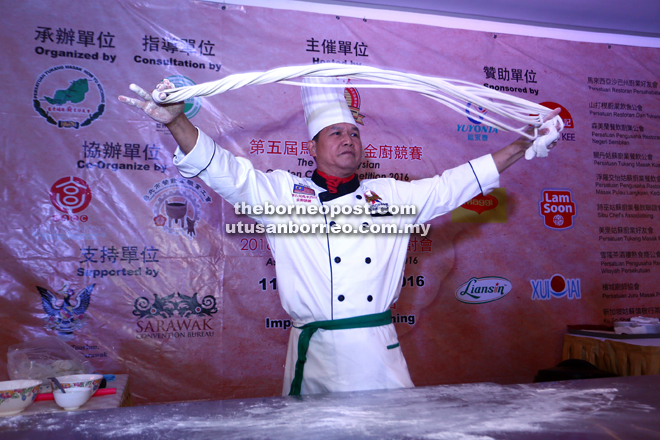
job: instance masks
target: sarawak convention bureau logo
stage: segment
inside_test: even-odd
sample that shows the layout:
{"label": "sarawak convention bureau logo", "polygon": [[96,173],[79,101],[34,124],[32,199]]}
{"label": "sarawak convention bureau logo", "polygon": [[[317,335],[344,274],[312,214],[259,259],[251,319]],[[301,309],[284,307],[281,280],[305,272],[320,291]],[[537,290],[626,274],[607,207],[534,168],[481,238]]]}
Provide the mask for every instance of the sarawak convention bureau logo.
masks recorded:
{"label": "sarawak convention bureau logo", "polygon": [[78,129],[89,125],[103,114],[105,107],[105,94],[101,83],[96,76],[86,69],[72,65],[60,65],[49,68],[38,77],[33,90],[33,105],[35,109],[47,122],[60,128],[71,128]]}
{"label": "sarawak convention bureau logo", "polygon": [[153,294],[153,301],[146,297],[140,297],[135,300],[133,313],[138,319],[136,323],[136,339],[157,339],[203,337],[214,337],[213,317],[218,311],[216,298],[212,295],[206,295],[200,300],[195,292],[191,297],[177,292],[166,296],[159,297],[158,294]]}

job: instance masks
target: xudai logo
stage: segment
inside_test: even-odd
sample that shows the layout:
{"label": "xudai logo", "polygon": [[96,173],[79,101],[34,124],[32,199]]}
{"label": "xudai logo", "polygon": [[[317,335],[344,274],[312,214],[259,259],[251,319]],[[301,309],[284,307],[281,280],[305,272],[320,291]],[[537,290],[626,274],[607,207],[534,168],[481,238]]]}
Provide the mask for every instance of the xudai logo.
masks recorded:
{"label": "xudai logo", "polygon": [[493,276],[480,278],[472,277],[469,281],[459,286],[455,293],[456,299],[465,303],[478,304],[490,302],[497,300],[503,297],[511,291],[512,285],[510,281],[504,278]]}
{"label": "xudai logo", "polygon": [[532,300],[549,300],[553,298],[559,298],[566,297],[569,299],[581,299],[581,287],[579,278],[573,279],[568,279],[559,274],[555,274],[549,279],[530,280],[531,285],[533,290],[532,295]]}

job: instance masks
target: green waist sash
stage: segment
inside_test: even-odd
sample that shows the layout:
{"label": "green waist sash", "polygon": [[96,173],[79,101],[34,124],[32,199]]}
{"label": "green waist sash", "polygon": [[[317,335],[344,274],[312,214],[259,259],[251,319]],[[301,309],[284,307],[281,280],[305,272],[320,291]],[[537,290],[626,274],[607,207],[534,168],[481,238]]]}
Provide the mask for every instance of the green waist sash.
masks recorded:
{"label": "green waist sash", "polygon": [[309,323],[297,328],[302,329],[298,342],[298,358],[296,362],[294,378],[291,385],[291,389],[289,395],[300,395],[303,376],[304,366],[307,359],[307,353],[311,337],[318,329],[331,330],[338,330],[362,328],[383,326],[391,323],[391,309],[380,313],[335,320],[319,321]]}

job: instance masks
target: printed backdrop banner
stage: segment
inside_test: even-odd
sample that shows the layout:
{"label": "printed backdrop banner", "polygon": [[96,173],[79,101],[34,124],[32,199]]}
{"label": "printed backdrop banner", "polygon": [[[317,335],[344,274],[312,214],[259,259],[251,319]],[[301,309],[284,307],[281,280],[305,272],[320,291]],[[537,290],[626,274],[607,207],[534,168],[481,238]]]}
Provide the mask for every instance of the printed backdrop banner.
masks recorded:
{"label": "printed backdrop banner", "polygon": [[[355,64],[471,81],[561,110],[566,126],[559,146],[546,159],[522,160],[502,175],[501,188],[431,222],[430,234],[411,236],[401,297],[391,310],[415,385],[487,381],[503,383],[530,382],[537,371],[560,362],[562,335],[571,324],[609,324],[638,315],[660,317],[658,222],[660,203],[659,50],[655,49],[562,41],[300,12],[182,0],[96,2],[31,0],[12,4],[12,18],[0,29],[5,70],[2,104],[2,199],[0,381],[8,378],[6,353],[10,346],[44,336],[58,336],[86,357],[99,373],[129,373],[134,401],[139,404],[182,400],[238,398],[279,395],[290,321],[279,303],[275,265],[264,234],[228,233],[225,227],[251,222],[197,179],[184,179],[171,164],[175,143],[166,128],[116,99],[134,83],[151,90],[163,77],[183,86],[215,80],[233,74],[315,63]],[[345,92],[359,121],[366,155],[358,174],[362,180],[380,177],[407,181],[430,176],[507,145],[517,137],[482,124],[484,110],[469,104],[462,115],[416,93],[349,86]],[[186,102],[186,113],[193,123],[234,154],[248,159],[261,171],[281,169],[309,178],[315,166],[308,150],[299,87],[275,84],[247,87],[222,95]]]}

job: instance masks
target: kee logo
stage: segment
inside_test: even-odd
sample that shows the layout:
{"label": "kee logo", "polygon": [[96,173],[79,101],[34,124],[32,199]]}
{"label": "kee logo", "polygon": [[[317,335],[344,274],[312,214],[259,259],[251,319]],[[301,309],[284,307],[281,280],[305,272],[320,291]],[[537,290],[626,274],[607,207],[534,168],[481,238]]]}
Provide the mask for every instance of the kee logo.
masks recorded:
{"label": "kee logo", "polygon": [[559,115],[562,120],[564,124],[564,130],[560,134],[560,141],[564,142],[565,141],[572,142],[576,141],[576,137],[575,132],[566,130],[569,129],[575,129],[574,120],[572,116],[568,110],[563,106],[557,103],[548,101],[539,104],[550,109],[560,108],[561,110]]}
{"label": "kee logo", "polygon": [[568,279],[560,274],[555,274],[549,279],[530,280],[531,285],[533,290],[532,295],[532,300],[549,300],[553,298],[559,298],[566,297],[571,300],[574,299],[581,299],[581,287],[579,278],[573,279]]}
{"label": "kee logo", "polygon": [[561,230],[572,228],[574,224],[573,217],[577,215],[576,206],[572,199],[572,194],[570,190],[560,189],[550,189],[542,191],[542,199],[539,203],[540,214],[544,219],[544,224],[548,229]]}

